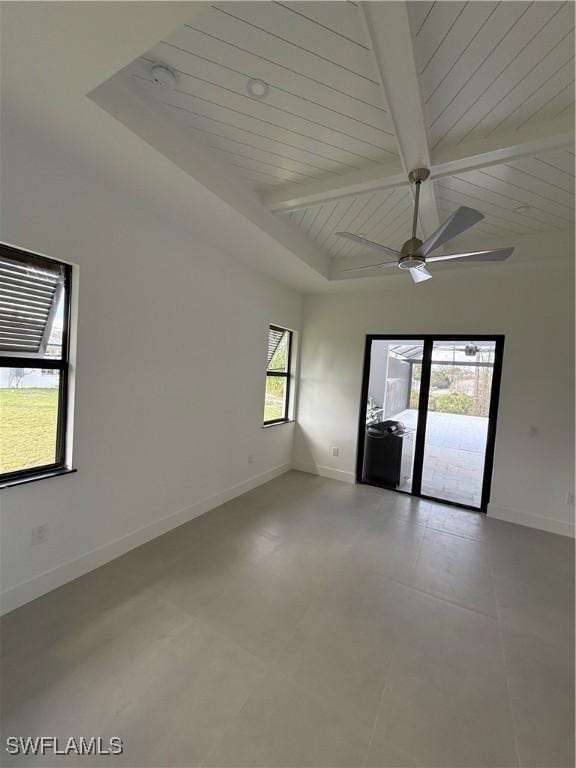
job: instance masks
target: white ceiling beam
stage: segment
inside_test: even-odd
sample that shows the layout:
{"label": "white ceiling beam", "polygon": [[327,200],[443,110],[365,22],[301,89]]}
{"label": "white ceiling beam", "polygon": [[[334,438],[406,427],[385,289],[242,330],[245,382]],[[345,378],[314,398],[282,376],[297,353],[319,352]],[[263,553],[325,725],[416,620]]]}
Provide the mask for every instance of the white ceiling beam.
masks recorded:
{"label": "white ceiling beam", "polygon": [[[365,23],[367,37],[371,44],[377,72],[383,87],[391,117],[405,175],[417,168],[430,168],[431,162],[412,35],[409,23],[407,4],[403,2],[362,2],[360,6]],[[440,225],[433,185],[424,183],[421,187],[419,221],[422,230],[419,234],[428,236]]]}
{"label": "white ceiling beam", "polygon": [[532,127],[504,132],[486,138],[448,147],[433,153],[431,169],[433,178],[456,175],[512,161],[527,156],[536,156],[546,152],[574,147],[574,125],[571,116],[559,120],[537,124]]}
{"label": "white ceiling beam", "polygon": [[262,199],[268,209],[274,212],[289,212],[327,203],[342,198],[383,189],[405,186],[408,182],[402,163],[398,160],[389,163],[372,165],[365,168],[344,174],[336,178],[328,178],[302,184],[291,184],[286,188],[270,193]]}
{"label": "white ceiling beam", "polygon": [[[430,169],[433,179],[462,174],[474,170],[478,170],[529,156],[533,157],[547,152],[574,147],[574,131],[572,119],[568,117],[560,120],[537,124],[531,127],[494,135],[490,137],[442,149],[432,153]],[[273,212],[288,212],[323,204],[329,201],[389,188],[405,186],[409,183],[399,163],[371,166],[367,169],[352,172],[337,178],[290,186],[267,196],[264,201],[267,207]]]}

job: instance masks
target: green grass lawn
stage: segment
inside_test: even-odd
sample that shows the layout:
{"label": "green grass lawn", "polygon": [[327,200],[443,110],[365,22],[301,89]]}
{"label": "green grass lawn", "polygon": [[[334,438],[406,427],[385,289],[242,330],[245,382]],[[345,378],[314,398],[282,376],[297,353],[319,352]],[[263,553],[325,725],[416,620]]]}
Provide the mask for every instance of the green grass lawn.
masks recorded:
{"label": "green grass lawn", "polygon": [[1,388],[0,393],[0,474],[30,467],[46,465],[55,462],[55,452],[58,405],[58,389],[32,388],[11,389]]}
{"label": "green grass lawn", "polygon": [[284,402],[283,397],[278,397],[267,393],[265,403],[264,422],[283,418],[284,414]]}
{"label": "green grass lawn", "polygon": [[272,376],[268,375],[266,379],[266,388],[264,418],[265,422],[284,418],[284,397],[287,384],[286,378],[278,376]]}
{"label": "green grass lawn", "polygon": [[[58,401],[58,390],[45,388],[26,388],[14,389],[0,388],[0,474],[21,469],[49,464],[55,462],[55,453]],[[283,396],[268,392],[266,397],[264,421],[283,418]]]}

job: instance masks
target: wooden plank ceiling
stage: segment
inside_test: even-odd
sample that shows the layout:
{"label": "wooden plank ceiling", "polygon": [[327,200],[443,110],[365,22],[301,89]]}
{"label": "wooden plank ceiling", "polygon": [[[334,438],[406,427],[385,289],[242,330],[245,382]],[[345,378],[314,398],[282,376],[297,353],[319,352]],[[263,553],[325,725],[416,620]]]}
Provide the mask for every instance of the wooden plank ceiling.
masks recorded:
{"label": "wooden plank ceiling", "polygon": [[552,119],[571,109],[574,103],[574,5],[569,2],[411,2],[408,6],[431,149],[489,136],[499,130],[517,129],[534,121]]}
{"label": "wooden plank ceiling", "polygon": [[438,180],[435,185],[442,218],[447,218],[460,204],[479,209],[487,218],[474,227],[475,233],[457,241],[470,243],[475,234],[481,233],[485,238],[509,239],[515,236],[550,230],[574,228],[574,155],[569,151],[561,150],[534,157],[526,157],[513,162]]}
{"label": "wooden plank ceiling", "polygon": [[[161,105],[165,115],[190,131],[191,138],[229,164],[262,199],[279,190],[297,190],[313,182],[336,180],[356,171],[403,162],[381,76],[361,4],[349,2],[231,2],[212,4],[117,75],[143,98]],[[569,118],[574,108],[574,5],[570,2],[472,2],[411,2],[406,4],[412,58],[419,82],[419,95],[432,165],[437,154],[486,141],[497,143],[500,135],[512,136]],[[513,160],[437,178],[432,184],[440,221],[462,204],[478,208],[487,218],[460,241],[471,246],[484,239],[500,243],[522,234],[574,226],[574,150],[564,147],[527,155],[520,152]],[[351,194],[339,193],[277,214],[304,233],[316,246],[335,259],[366,258],[365,249],[334,235],[344,229],[397,248],[410,234],[412,198],[408,185]],[[151,68],[156,62],[170,66],[178,77],[174,90],[159,90],[151,81]],[[262,79],[270,86],[266,98],[256,99],[246,90],[250,78]],[[398,61],[399,76],[404,62]]]}
{"label": "wooden plank ceiling", "polygon": [[[268,189],[283,183],[315,179],[350,171],[397,155],[396,142],[381,88],[375,75],[371,53],[365,39],[359,9],[355,4],[338,2],[317,3],[237,2],[208,5],[190,25],[183,26],[127,68],[141,92],[150,98],[158,98],[149,73],[153,62],[167,63],[178,75],[178,87],[161,98],[173,118],[183,123],[260,189]],[[247,92],[248,79],[261,79],[270,86],[267,99],[257,100]]]}

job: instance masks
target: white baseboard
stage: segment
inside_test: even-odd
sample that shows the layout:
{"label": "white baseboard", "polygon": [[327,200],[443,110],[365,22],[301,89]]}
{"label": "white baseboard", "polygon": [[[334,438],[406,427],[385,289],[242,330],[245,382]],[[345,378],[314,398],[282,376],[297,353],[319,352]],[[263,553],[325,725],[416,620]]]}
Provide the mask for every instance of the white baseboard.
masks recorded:
{"label": "white baseboard", "polygon": [[293,463],[292,468],[309,474],[313,474],[328,478],[350,483],[356,483],[354,472],[341,470],[321,465],[301,463]]}
{"label": "white baseboard", "polygon": [[289,471],[292,467],[289,463],[279,465],[233,487],[201,500],[186,508],[147,525],[101,546],[76,558],[7,589],[0,593],[0,615],[7,613],[24,604],[94,569],[163,534]]}
{"label": "white baseboard", "polygon": [[499,506],[489,503],[487,513],[488,516],[496,519],[538,529],[549,532],[574,538],[575,534],[575,527],[573,523],[566,522],[547,517],[535,515]]}

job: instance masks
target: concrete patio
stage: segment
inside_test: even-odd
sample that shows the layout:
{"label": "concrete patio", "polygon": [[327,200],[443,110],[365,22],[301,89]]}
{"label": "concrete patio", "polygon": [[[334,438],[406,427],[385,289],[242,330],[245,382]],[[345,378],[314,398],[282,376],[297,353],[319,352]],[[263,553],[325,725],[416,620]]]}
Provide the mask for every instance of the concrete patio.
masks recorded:
{"label": "concrete patio", "polygon": [[[432,496],[472,506],[480,506],[488,419],[483,417],[428,411],[427,432],[422,481],[422,493]],[[416,409],[408,409],[394,417],[415,429],[417,424],[418,413]]]}

